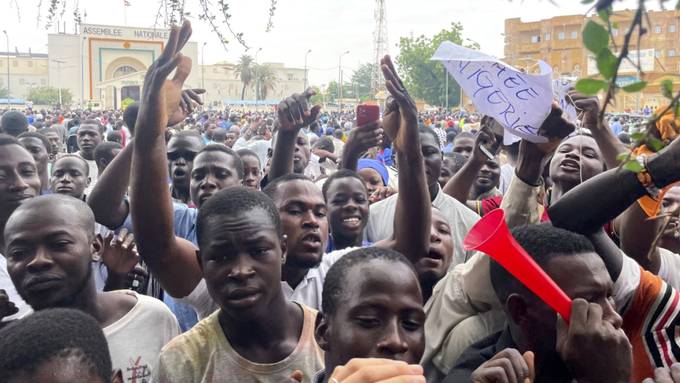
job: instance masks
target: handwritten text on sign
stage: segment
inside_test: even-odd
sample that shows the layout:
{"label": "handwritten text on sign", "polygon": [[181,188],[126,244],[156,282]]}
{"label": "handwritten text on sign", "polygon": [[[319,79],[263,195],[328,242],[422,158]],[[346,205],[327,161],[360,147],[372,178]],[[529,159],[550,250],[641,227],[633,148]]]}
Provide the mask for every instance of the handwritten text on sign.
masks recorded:
{"label": "handwritten text on sign", "polygon": [[439,47],[432,59],[440,61],[472,100],[477,109],[482,113],[491,116],[505,127],[510,133],[533,142],[546,142],[547,138],[539,135],[539,129],[542,123],[549,114],[553,98],[551,71],[547,64],[541,65],[541,74],[537,75],[526,74],[490,56],[445,41]]}

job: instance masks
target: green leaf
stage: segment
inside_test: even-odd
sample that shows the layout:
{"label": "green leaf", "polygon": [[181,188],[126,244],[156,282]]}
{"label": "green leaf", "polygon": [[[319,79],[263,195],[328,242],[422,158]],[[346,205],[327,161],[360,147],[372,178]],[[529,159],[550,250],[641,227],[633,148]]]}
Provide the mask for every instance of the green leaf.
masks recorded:
{"label": "green leaf", "polygon": [[661,150],[665,146],[663,142],[660,140],[654,137],[650,137],[647,142],[654,152],[657,152]]}
{"label": "green leaf", "polygon": [[617,161],[622,162],[627,161],[629,158],[630,153],[621,153],[616,156]]}
{"label": "green leaf", "polygon": [[622,89],[626,92],[631,93],[640,91],[646,87],[647,83],[646,81],[640,81],[624,86]]}
{"label": "green leaf", "polygon": [[596,0],[581,0],[581,4],[582,4],[586,5],[594,2]]}
{"label": "green leaf", "polygon": [[585,78],[583,79],[579,79],[575,85],[575,89],[579,92],[586,95],[593,95],[607,86],[607,82],[601,80]]}
{"label": "green leaf", "polygon": [[608,7],[598,10],[598,15],[603,21],[608,22],[610,16],[612,12],[612,8],[611,7]]}
{"label": "green leaf", "polygon": [[608,48],[604,48],[598,53],[596,58],[597,66],[599,73],[607,80],[611,79],[616,71],[617,62],[617,58]]}
{"label": "green leaf", "polygon": [[583,31],[583,43],[587,49],[595,54],[597,54],[603,49],[607,47],[609,42],[609,34],[607,30],[601,25],[591,20],[586,24],[586,25]]}
{"label": "green leaf", "polygon": [[675,10],[680,10],[680,0],[678,0],[678,1],[675,7]]}
{"label": "green leaf", "polygon": [[619,27],[619,23],[617,22],[613,22],[612,25],[613,28],[618,29]]}
{"label": "green leaf", "polygon": [[668,79],[664,79],[661,83],[662,94],[667,98],[672,99],[673,97],[672,92],[673,94],[673,85],[672,80]]}
{"label": "green leaf", "polygon": [[633,172],[638,173],[644,170],[644,168],[637,160],[633,159],[628,161],[623,164],[623,167],[628,170]]}
{"label": "green leaf", "polygon": [[630,135],[631,140],[635,141],[639,141],[643,140],[646,136],[646,133],[642,132],[637,132]]}

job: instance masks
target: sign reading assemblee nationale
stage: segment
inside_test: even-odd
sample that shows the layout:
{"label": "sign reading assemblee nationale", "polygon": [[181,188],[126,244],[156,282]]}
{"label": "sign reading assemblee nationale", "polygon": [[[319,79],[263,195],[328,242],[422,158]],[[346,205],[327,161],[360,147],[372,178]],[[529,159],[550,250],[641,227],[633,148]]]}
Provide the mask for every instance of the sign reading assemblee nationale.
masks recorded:
{"label": "sign reading assemblee nationale", "polygon": [[553,92],[552,70],[548,64],[542,61],[538,61],[540,73],[535,75],[522,72],[489,55],[448,42],[443,42],[438,48],[432,59],[441,62],[462,88],[480,112],[493,118],[505,127],[507,133],[504,138],[505,143],[514,141],[513,135],[538,143],[547,142],[547,138],[541,135],[539,129],[542,123],[549,114],[555,93],[563,93],[564,89]]}
{"label": "sign reading assemblee nationale", "polygon": [[82,28],[83,35],[102,37],[121,39],[126,39],[137,40],[141,39],[146,40],[167,40],[169,37],[169,31],[165,29],[128,28],[124,27],[84,24]]}

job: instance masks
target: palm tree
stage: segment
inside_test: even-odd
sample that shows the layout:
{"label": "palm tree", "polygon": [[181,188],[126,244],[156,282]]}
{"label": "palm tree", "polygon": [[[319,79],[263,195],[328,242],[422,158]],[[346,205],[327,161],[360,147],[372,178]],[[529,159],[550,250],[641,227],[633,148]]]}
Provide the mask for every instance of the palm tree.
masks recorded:
{"label": "palm tree", "polygon": [[255,64],[254,74],[255,72],[254,80],[256,89],[256,93],[259,100],[264,100],[267,96],[269,91],[273,91],[276,83],[278,79],[275,72],[270,65],[265,64],[261,65]]}
{"label": "palm tree", "polygon": [[241,99],[244,100],[246,88],[250,85],[255,76],[254,75],[254,66],[253,68],[254,61],[252,57],[248,55],[242,55],[234,69],[236,77],[239,77],[243,84]]}

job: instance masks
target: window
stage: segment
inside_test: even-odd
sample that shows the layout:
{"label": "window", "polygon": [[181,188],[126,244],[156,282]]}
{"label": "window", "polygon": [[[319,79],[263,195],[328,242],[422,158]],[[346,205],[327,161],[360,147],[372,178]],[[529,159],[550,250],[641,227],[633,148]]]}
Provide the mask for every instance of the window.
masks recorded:
{"label": "window", "polygon": [[663,31],[662,30],[661,26],[657,25],[655,26],[654,27],[654,32],[655,34],[659,34]]}
{"label": "window", "polygon": [[578,32],[576,31],[572,31],[570,35],[570,38],[573,39],[577,39],[578,35]]}
{"label": "window", "polygon": [[614,37],[618,36],[619,32],[619,29],[617,28],[613,28],[612,30],[612,34]]}
{"label": "window", "polygon": [[288,81],[293,81],[294,79],[294,74],[288,74],[287,77]]}
{"label": "window", "polygon": [[549,41],[551,39],[551,35],[550,33],[546,33],[545,35],[544,33],[544,41]]}
{"label": "window", "polygon": [[676,56],[676,52],[675,49],[669,49],[667,53],[667,57],[674,57]]}
{"label": "window", "polygon": [[540,41],[540,37],[537,35],[533,35],[535,36],[531,36],[531,43],[538,43]]}
{"label": "window", "polygon": [[676,26],[675,24],[671,24],[670,26],[669,24],[668,31],[670,33],[675,33],[676,31]]}
{"label": "window", "polygon": [[564,40],[565,38],[565,32],[559,32],[558,35],[558,40]]}
{"label": "window", "polygon": [[661,51],[656,51],[655,50],[654,55],[656,58],[660,58],[661,56]]}

